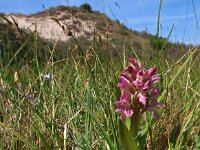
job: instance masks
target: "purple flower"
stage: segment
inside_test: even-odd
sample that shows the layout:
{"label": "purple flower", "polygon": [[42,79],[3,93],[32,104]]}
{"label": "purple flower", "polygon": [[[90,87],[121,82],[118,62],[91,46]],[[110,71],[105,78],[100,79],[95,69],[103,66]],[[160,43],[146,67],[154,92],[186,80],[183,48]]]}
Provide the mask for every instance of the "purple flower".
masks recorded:
{"label": "purple flower", "polygon": [[17,86],[18,90],[21,91],[23,90],[23,87],[21,83],[20,82]]}
{"label": "purple flower", "polygon": [[120,119],[123,120],[126,118],[124,117],[131,117],[133,113],[133,109],[132,111],[128,98],[129,97],[125,95],[121,95],[120,101],[116,101],[115,104],[117,107],[118,108],[114,111],[117,113],[121,113]]}
{"label": "purple flower", "polygon": [[31,93],[27,93],[29,94],[26,94],[26,98],[29,100],[30,100],[34,97],[33,96]]}
{"label": "purple flower", "polygon": [[147,97],[141,93],[138,94],[139,102],[140,102],[144,105],[146,105],[147,101]]}
{"label": "purple flower", "polygon": [[134,59],[130,58],[129,60],[129,64],[125,69],[121,75],[119,83],[118,82],[117,87],[119,87],[121,91],[121,95],[120,100],[115,102],[114,104],[115,104],[117,108],[115,112],[119,113],[121,114],[120,119],[123,120],[127,117],[131,118],[134,111],[134,115],[136,115],[140,116],[146,111],[152,111],[154,116],[156,119],[159,117],[155,109],[162,106],[157,102],[157,98],[159,95],[159,91],[155,86],[155,84],[159,81],[160,77],[160,75],[156,73],[156,68],[154,67],[149,69],[145,71],[142,66],[140,62]]}

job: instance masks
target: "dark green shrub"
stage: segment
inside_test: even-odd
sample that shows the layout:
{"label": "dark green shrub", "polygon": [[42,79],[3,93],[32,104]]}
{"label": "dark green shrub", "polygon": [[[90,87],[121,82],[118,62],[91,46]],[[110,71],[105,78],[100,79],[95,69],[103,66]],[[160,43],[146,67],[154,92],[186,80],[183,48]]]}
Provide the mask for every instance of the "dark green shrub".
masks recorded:
{"label": "dark green shrub", "polygon": [[92,12],[92,8],[89,4],[85,3],[81,5],[80,8],[86,10],[90,12]]}

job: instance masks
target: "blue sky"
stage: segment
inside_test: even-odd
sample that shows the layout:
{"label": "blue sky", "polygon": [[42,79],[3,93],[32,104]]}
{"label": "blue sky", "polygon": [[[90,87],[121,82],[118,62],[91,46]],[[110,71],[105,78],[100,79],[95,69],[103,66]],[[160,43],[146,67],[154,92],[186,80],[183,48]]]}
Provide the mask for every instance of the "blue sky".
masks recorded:
{"label": "blue sky", "polygon": [[[79,6],[84,3],[89,3],[93,9],[107,14],[111,19],[118,19],[122,23],[132,29],[139,31],[147,31],[152,34],[156,34],[157,22],[157,17],[159,5],[159,0],[0,0],[0,12],[7,13],[22,13],[29,14],[44,10],[42,4],[47,8],[54,6],[61,5],[75,6]],[[171,35],[170,40],[173,41],[196,44],[200,44],[200,0],[163,0],[161,15],[160,36],[167,37],[174,23],[174,28]],[[196,11],[196,19],[195,17],[195,13]],[[194,6],[192,5],[194,1]]]}

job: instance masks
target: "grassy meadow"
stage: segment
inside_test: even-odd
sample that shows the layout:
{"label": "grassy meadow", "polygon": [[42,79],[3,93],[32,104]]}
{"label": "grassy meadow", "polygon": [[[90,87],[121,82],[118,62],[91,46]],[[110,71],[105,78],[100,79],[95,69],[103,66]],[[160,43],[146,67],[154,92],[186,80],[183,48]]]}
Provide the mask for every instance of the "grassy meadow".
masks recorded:
{"label": "grassy meadow", "polygon": [[[147,53],[145,49],[137,50],[126,44],[126,41],[121,41],[123,48],[119,50],[109,50],[110,40],[100,44],[98,38],[95,34],[90,42],[84,48],[74,37],[70,38],[76,45],[69,47],[59,47],[55,41],[52,45],[42,43],[35,31],[27,36],[26,40],[18,44],[14,51],[12,45],[12,41],[5,37],[1,42],[0,69],[0,149],[13,149],[20,150],[33,149],[38,150],[49,149],[80,150],[78,149],[90,150],[94,149],[105,150],[121,150],[118,125],[119,121],[119,114],[115,113],[116,106],[112,103],[119,99],[120,91],[116,86],[119,81],[120,74],[127,65],[129,57],[134,58],[141,61],[146,69],[156,65],[157,72],[161,74],[161,81],[157,84],[162,94],[158,99],[160,103],[165,104],[165,109],[159,109],[160,118],[157,122],[152,118],[152,114],[148,112],[144,114],[140,126],[139,138],[143,149],[154,150],[165,150],[163,149],[176,150],[182,149],[185,150],[200,149],[200,76],[199,47],[188,47],[188,51],[184,54],[180,48],[180,53],[168,55],[166,50],[156,49]],[[64,56],[60,57],[59,52],[60,49],[65,52]],[[103,44],[104,48],[100,48]]]}

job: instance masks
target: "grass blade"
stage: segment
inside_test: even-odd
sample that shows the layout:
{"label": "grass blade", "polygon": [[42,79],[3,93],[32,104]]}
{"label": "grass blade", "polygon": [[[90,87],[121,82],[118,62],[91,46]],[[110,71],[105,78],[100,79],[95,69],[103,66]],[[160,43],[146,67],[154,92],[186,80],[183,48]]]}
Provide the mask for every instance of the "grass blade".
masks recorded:
{"label": "grass blade", "polygon": [[[193,50],[195,51],[190,53],[188,58],[187,59],[181,66],[178,70],[176,74],[174,76],[170,82],[168,86],[169,89],[181,73],[186,66],[190,61],[192,59],[193,55],[196,51],[197,50]],[[167,92],[167,89],[165,89],[162,93],[160,97],[158,98],[158,102],[161,102],[165,96]]]}
{"label": "grass blade", "polygon": [[115,147],[110,138],[106,131],[105,131],[103,127],[99,121],[95,116],[91,110],[87,109],[87,110],[92,118],[93,118],[99,128],[99,130],[100,130],[102,134],[109,146],[111,150],[115,150]]}
{"label": "grass blade", "polygon": [[4,123],[0,122],[0,126],[1,126],[7,129],[10,133],[14,135],[25,144],[31,148],[29,149],[36,150],[36,147],[32,145],[32,143],[17,132],[10,128],[5,125]]}

